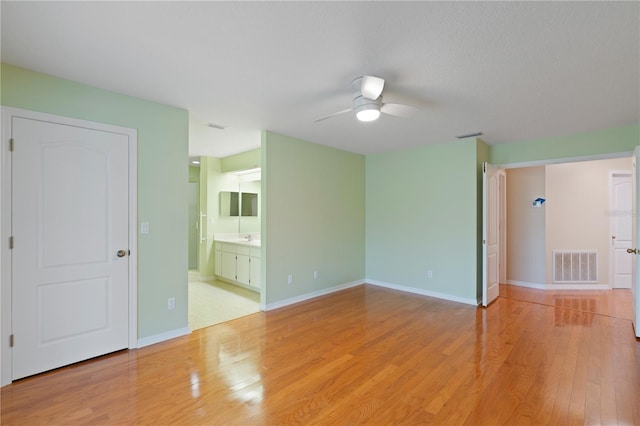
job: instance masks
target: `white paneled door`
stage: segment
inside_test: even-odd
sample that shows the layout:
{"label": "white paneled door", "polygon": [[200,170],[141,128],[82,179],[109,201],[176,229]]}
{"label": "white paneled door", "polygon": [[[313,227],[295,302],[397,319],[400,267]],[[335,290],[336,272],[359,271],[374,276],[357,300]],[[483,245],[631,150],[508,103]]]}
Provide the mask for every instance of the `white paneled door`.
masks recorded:
{"label": "white paneled door", "polygon": [[627,249],[632,248],[632,215],[633,211],[632,200],[632,173],[618,172],[611,173],[610,186],[610,197],[611,201],[610,216],[611,238],[611,248],[610,252],[611,260],[611,271],[610,276],[612,288],[631,288],[632,284],[632,264],[633,258],[627,253]]}
{"label": "white paneled door", "polygon": [[14,116],[11,120],[11,129],[14,146],[12,165],[12,233],[14,241],[12,254],[12,332],[14,345],[12,349],[12,380],[129,347],[129,139],[128,135],[60,123]]}
{"label": "white paneled door", "polygon": [[499,296],[499,243],[500,239],[499,228],[499,218],[500,206],[498,168],[485,162],[483,165],[483,274],[482,305],[487,306]]}

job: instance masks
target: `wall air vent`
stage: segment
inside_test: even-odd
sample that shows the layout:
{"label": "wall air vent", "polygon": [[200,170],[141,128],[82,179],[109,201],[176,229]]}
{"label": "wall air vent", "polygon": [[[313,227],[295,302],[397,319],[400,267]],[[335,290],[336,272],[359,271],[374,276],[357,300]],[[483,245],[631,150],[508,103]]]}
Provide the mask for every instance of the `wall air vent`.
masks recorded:
{"label": "wall air vent", "polygon": [[553,264],[553,283],[569,284],[598,283],[597,268],[597,262],[598,258],[597,251],[593,250],[552,250]]}

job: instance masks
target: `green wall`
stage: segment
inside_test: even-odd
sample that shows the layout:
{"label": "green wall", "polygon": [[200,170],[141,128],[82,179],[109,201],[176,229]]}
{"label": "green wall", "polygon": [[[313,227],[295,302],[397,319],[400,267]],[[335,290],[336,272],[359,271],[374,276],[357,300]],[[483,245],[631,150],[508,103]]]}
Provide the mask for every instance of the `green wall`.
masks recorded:
{"label": "green wall", "polygon": [[[187,298],[188,240],[187,236],[188,174],[188,111],[115,93],[8,65],[2,64],[1,82],[2,88],[1,101],[2,105],[137,129],[138,133],[138,220],[150,223],[150,234],[138,236],[138,339],[144,338],[188,327]],[[168,297],[176,297],[176,310],[167,310]]]}
{"label": "green wall", "polygon": [[[478,181],[479,143],[475,138],[443,144],[423,146],[417,148],[371,155],[366,157],[366,275],[369,280],[441,294],[470,303],[476,303],[477,298],[478,258]],[[428,279],[427,270],[433,271],[433,277]]]}
{"label": "green wall", "polygon": [[203,236],[207,236],[205,240],[200,240],[198,250],[198,269],[200,276],[206,279],[214,276],[214,271],[215,263],[213,245],[210,241],[210,237],[213,233],[213,228],[210,224],[210,217],[215,211],[216,206],[210,205],[211,198],[208,193],[215,191],[214,176],[218,174],[220,169],[220,159],[208,157],[202,157],[201,159],[199,180],[200,184],[199,200],[200,212],[204,215],[201,221],[202,228],[200,231]]}
{"label": "green wall", "polygon": [[200,180],[200,167],[193,166],[189,166],[189,182],[199,182]]}
{"label": "green wall", "polygon": [[251,169],[261,167],[261,148],[237,154],[227,157],[221,159],[221,172],[224,173],[234,171]]}
{"label": "green wall", "polygon": [[[263,131],[262,140],[262,194],[263,282],[268,283],[263,303],[269,304],[337,286],[363,280],[365,276],[365,235],[364,231],[365,205],[365,161],[364,156]],[[287,280],[289,274],[293,275],[294,282],[288,285]],[[314,281],[312,273],[317,270],[320,277]]]}
{"label": "green wall", "polygon": [[498,144],[490,146],[490,162],[496,165],[511,164],[525,162],[548,160],[616,153],[630,153],[634,151],[636,145],[640,145],[640,125],[633,125],[608,129],[587,133],[516,142],[505,144]]}

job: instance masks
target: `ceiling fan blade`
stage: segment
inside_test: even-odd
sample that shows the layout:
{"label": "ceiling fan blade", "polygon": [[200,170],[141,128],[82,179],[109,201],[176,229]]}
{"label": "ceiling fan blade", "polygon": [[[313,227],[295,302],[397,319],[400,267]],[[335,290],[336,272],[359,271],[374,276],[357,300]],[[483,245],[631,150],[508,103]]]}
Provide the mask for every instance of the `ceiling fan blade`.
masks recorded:
{"label": "ceiling fan blade", "polygon": [[378,77],[372,76],[363,76],[361,83],[361,93],[363,97],[372,100],[376,100],[382,93],[384,86],[384,79]]}
{"label": "ceiling fan blade", "polygon": [[319,122],[336,116],[352,111],[352,108],[348,108],[350,109],[347,109],[333,113],[323,117],[314,120],[314,122]]}
{"label": "ceiling fan blade", "polygon": [[404,117],[410,116],[416,112],[418,108],[411,106],[402,104],[390,103],[384,103],[381,107],[381,112],[395,116]]}

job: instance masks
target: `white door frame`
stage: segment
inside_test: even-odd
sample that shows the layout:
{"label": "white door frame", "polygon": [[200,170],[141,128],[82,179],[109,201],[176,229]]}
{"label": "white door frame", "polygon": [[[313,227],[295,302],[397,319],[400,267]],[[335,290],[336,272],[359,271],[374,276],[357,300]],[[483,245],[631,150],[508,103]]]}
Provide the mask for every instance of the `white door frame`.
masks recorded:
{"label": "white door frame", "polygon": [[507,254],[508,250],[507,243],[507,217],[506,206],[507,198],[506,200],[507,176],[505,170],[500,169],[498,173],[499,185],[498,183],[499,191],[499,237],[500,241],[499,248],[499,283],[505,284],[507,281]]}
{"label": "white door frame", "polygon": [[[638,193],[640,192],[640,174],[638,171],[638,164],[640,160],[640,146],[636,146],[633,157],[632,198],[632,208],[635,213],[632,223],[632,246],[637,249],[640,242],[640,217],[638,213],[640,205],[640,197]],[[632,276],[633,317],[632,322],[636,338],[640,339],[640,257],[637,252],[633,259]]]}
{"label": "white door frame", "polygon": [[12,134],[11,123],[13,117],[18,117],[55,123],[126,135],[129,140],[129,249],[131,253],[128,275],[129,282],[128,339],[128,346],[131,350],[137,346],[137,263],[138,258],[137,245],[137,130],[44,113],[8,107],[2,107],[2,138],[0,145],[2,152],[0,166],[0,320],[0,387],[12,382],[12,352],[9,345],[9,337],[12,332],[12,272],[11,251],[9,247],[9,239],[11,231],[12,197],[11,171],[10,139]]}

